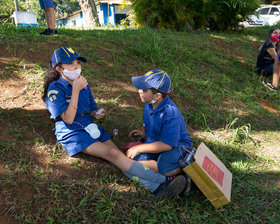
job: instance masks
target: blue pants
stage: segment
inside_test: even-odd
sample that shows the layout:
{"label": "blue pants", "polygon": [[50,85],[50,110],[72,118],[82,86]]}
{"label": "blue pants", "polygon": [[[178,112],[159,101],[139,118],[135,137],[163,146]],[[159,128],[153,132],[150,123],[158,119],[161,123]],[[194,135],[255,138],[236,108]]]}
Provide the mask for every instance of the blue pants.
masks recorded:
{"label": "blue pants", "polygon": [[41,9],[50,8],[54,8],[53,0],[39,0],[40,5]]}
{"label": "blue pants", "polygon": [[266,76],[270,76],[274,74],[273,73],[274,63],[270,63],[272,64],[269,64],[264,68],[261,69],[260,67],[257,71],[260,75]]}
{"label": "blue pants", "polygon": [[159,173],[163,174],[163,175],[179,168],[180,164],[180,160],[183,159],[187,152],[183,147],[173,147],[171,150],[160,153],[142,153],[138,155],[134,158],[134,160],[139,161],[153,160],[157,161],[158,169]]}

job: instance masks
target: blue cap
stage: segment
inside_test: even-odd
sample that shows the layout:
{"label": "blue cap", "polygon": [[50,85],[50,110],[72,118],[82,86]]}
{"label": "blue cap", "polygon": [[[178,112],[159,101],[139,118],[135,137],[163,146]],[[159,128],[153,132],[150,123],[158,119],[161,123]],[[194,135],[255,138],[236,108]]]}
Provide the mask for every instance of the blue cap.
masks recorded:
{"label": "blue cap", "polygon": [[55,50],[53,54],[51,60],[53,68],[54,67],[59,63],[63,63],[68,64],[75,60],[76,59],[78,59],[84,62],[87,62],[87,59],[81,56],[70,47],[62,47],[60,48]]}
{"label": "blue cap", "polygon": [[137,89],[142,89],[142,90],[154,88],[155,89],[162,93],[168,93],[171,91],[172,83],[170,76],[165,72],[161,70],[155,69],[154,69],[144,74],[146,75],[136,77],[132,77],[132,81],[134,85]]}

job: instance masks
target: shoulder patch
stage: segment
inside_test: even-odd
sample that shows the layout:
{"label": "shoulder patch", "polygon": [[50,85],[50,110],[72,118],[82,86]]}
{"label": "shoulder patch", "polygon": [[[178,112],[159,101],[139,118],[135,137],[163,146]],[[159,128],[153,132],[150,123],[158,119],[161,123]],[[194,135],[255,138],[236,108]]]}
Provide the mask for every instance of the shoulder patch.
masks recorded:
{"label": "shoulder patch", "polygon": [[60,92],[56,90],[51,90],[49,91],[48,91],[47,95],[51,102],[52,102],[57,99],[56,95]]}

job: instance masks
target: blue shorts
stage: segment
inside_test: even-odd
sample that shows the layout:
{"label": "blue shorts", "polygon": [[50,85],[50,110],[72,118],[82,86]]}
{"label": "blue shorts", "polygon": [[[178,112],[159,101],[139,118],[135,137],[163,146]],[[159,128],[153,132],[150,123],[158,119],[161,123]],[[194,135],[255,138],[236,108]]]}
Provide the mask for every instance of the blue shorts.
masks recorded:
{"label": "blue shorts", "polygon": [[58,143],[60,143],[66,151],[69,156],[72,156],[80,152],[85,149],[92,144],[96,142],[104,142],[110,139],[111,139],[111,135],[106,132],[101,126],[98,126],[99,131],[101,132],[100,136],[96,139],[92,138],[85,130],[81,130],[73,132],[72,132],[70,136],[61,140],[58,140]]}
{"label": "blue shorts", "polygon": [[40,5],[41,9],[50,8],[54,8],[53,0],[39,0]]}
{"label": "blue shorts", "polygon": [[270,63],[272,64],[269,64],[265,67],[261,69],[262,68],[258,69],[257,73],[258,72],[260,75],[267,76],[272,76],[273,74],[274,63]]}
{"label": "blue shorts", "polygon": [[159,173],[163,174],[163,175],[172,171],[176,169],[180,166],[180,160],[186,155],[187,151],[182,147],[174,147],[170,150],[165,152],[159,153],[142,153],[138,155],[134,158],[134,160],[139,161],[153,160],[157,161],[157,164]]}

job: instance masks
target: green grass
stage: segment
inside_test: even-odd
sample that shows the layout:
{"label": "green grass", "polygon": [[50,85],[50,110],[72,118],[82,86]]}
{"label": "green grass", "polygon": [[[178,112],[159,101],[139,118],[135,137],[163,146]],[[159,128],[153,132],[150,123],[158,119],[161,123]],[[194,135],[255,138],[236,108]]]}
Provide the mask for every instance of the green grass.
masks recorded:
{"label": "green grass", "polygon": [[[111,134],[114,128],[119,128],[119,134],[114,140],[120,148],[128,140],[127,134],[132,128],[141,127],[142,105],[131,82],[131,77],[143,74],[150,69],[157,68],[164,70],[173,77],[173,90],[171,97],[176,103],[185,119],[195,147],[202,141],[217,155],[233,174],[232,195],[232,202],[217,211],[197,188],[193,188],[189,198],[177,198],[171,202],[155,202],[147,190],[131,182],[114,166],[103,160],[82,155],[69,158],[61,147],[55,143],[55,137],[52,131],[53,126],[45,109],[28,109],[8,106],[8,101],[0,104],[0,122],[3,127],[0,133],[0,185],[3,202],[4,214],[17,220],[21,223],[255,223],[277,223],[280,219],[280,185],[279,110],[280,95],[269,91],[261,85],[261,79],[254,71],[258,48],[263,42],[270,27],[255,28],[242,33],[226,33],[199,31],[194,34],[164,30],[142,29],[100,28],[93,30],[75,30],[61,29],[57,37],[41,37],[37,28],[19,29],[12,26],[0,25],[0,47],[3,54],[0,59],[0,76],[1,86],[10,81],[18,82],[24,80],[24,99],[28,105],[34,103],[33,94],[38,94],[38,104],[42,86],[42,79],[54,49],[63,46],[70,46],[89,60],[83,67],[83,74],[87,77],[97,103],[107,111],[106,117],[98,122]],[[279,113],[274,113],[265,108],[260,102],[264,102]]]}

